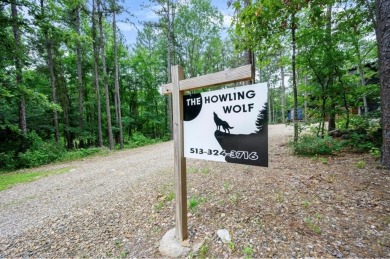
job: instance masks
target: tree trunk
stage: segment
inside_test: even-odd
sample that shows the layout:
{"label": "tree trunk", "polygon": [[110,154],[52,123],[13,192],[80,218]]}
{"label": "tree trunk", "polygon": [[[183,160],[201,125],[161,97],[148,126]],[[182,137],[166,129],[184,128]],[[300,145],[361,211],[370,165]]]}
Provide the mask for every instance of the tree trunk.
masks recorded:
{"label": "tree trunk", "polygon": [[343,94],[344,107],[346,110],[346,121],[345,128],[347,129],[349,128],[350,118],[350,114],[347,98],[346,93]]}
{"label": "tree trunk", "polygon": [[[46,49],[48,57],[47,62],[49,70],[50,76],[52,98],[53,103],[57,104],[56,85],[56,81],[54,71],[53,55],[52,50],[52,42],[49,38],[49,36],[47,30],[48,29],[44,29],[44,32]],[[54,109],[53,114],[53,121],[55,132],[55,139],[56,143],[59,143],[59,134],[58,115],[57,110]],[[44,16],[44,0],[41,0],[41,12],[43,18]]]}
{"label": "tree trunk", "polygon": [[[64,72],[64,68],[62,66],[60,62],[55,62],[54,67],[55,67],[57,72],[56,79],[57,84],[56,87],[57,91],[58,101],[62,108],[63,122],[64,126],[67,149],[69,150],[73,149],[73,134],[71,130],[71,125],[69,117],[69,114],[72,109],[70,100],[68,95],[67,88],[66,80]],[[54,56],[59,57],[59,61],[61,59],[61,55],[58,50],[54,52]]]}
{"label": "tree trunk", "polygon": [[[327,9],[327,27],[328,39],[327,41],[330,59],[333,60],[332,57],[333,57],[332,50],[332,6],[328,4]],[[331,102],[330,111],[330,115],[328,125],[328,131],[331,131],[336,129],[336,104],[333,98],[329,101]],[[333,71],[329,74],[329,78],[328,87],[333,87],[334,80]]]}
{"label": "tree trunk", "polygon": [[381,162],[385,167],[390,168],[390,1],[384,0],[376,0],[375,5],[376,3],[377,28],[376,29],[377,35],[376,35],[378,44],[379,60],[379,72],[380,76],[381,96],[382,127],[383,133],[382,153],[382,157]]}
{"label": "tree trunk", "polygon": [[250,50],[248,50],[245,52],[246,64],[250,64],[251,66],[252,79],[245,83],[249,85],[254,83],[255,68],[254,59],[254,53]]}
{"label": "tree trunk", "polygon": [[[354,36],[352,43],[355,49],[356,54],[358,61],[358,67],[360,79],[361,86],[363,86],[363,88],[366,84],[364,68],[362,56],[360,51],[359,40],[356,36],[357,34],[358,36],[357,28],[353,26]],[[368,107],[367,100],[365,92],[362,96],[364,109],[364,116],[367,116],[368,112]],[[359,115],[360,113],[360,108],[359,110]]]}
{"label": "tree trunk", "polygon": [[82,52],[80,40],[81,35],[80,28],[80,7],[79,5],[76,9],[76,32],[78,36],[78,40],[76,48],[77,56],[77,64],[78,84],[78,124],[80,132],[80,134],[83,130],[83,90],[82,69]]}
{"label": "tree trunk", "polygon": [[123,149],[123,131],[121,113],[121,103],[119,85],[119,78],[118,57],[118,53],[117,55],[118,50],[117,46],[116,29],[116,10],[114,10],[113,15],[113,26],[114,54],[114,59],[115,79],[115,95],[116,103],[117,121],[119,129],[119,137],[120,149]]}
{"label": "tree trunk", "polygon": [[[308,122],[308,117],[307,119],[308,113],[307,100],[308,96],[307,92],[305,92],[304,99],[305,99],[304,104],[304,121],[307,122]],[[304,80],[304,84],[306,88],[307,86],[307,75],[305,75]]]}
{"label": "tree trunk", "polygon": [[329,120],[328,125],[328,130],[329,132],[336,129],[336,111],[335,113],[336,108],[336,104],[335,104],[333,99],[331,99],[331,104]]}
{"label": "tree trunk", "polygon": [[[171,54],[172,48],[171,50],[172,42],[172,28],[171,23],[172,25],[173,21],[171,21],[171,10],[172,12],[170,0],[168,0],[167,3],[167,81],[171,83],[171,63],[172,57],[171,59]],[[170,139],[173,140],[173,118],[172,113],[173,115],[172,104],[172,95],[167,95],[168,103],[169,123]]]}
{"label": "tree trunk", "polygon": [[97,106],[98,126],[98,145],[99,147],[103,147],[102,127],[101,112],[100,90],[99,79],[99,74],[98,70],[99,62],[99,37],[97,36],[96,21],[96,5],[95,0],[93,0],[92,26],[93,41],[94,63],[94,80],[96,95]]}
{"label": "tree trunk", "polygon": [[[16,46],[18,51],[21,51],[21,47],[20,31],[18,17],[18,12],[17,7],[15,4],[11,4],[11,13],[13,21],[13,33],[15,42],[15,46]],[[22,89],[19,106],[19,127],[21,131],[25,134],[27,133],[26,114],[26,106],[25,101],[24,92]],[[20,87],[21,87],[23,81],[22,72],[22,66],[20,57],[20,53],[15,56],[16,82],[19,88]]]}
{"label": "tree trunk", "polygon": [[294,108],[294,142],[298,142],[298,94],[297,90],[296,67],[296,30],[295,13],[293,13],[291,18],[292,22],[291,24],[292,34],[292,74],[293,88]]}
{"label": "tree trunk", "polygon": [[103,24],[102,17],[101,4],[100,0],[97,0],[97,6],[99,18],[100,43],[100,48],[102,61],[103,77],[106,100],[106,111],[108,131],[109,143],[109,148],[111,151],[114,147],[111,118],[110,105],[109,97],[108,82],[107,69],[106,64],[105,43],[105,37],[102,22]]}
{"label": "tree trunk", "polygon": [[281,75],[281,105],[281,109],[282,123],[285,123],[285,91],[284,76],[285,78],[284,72],[284,68],[282,65],[280,69]]}
{"label": "tree trunk", "polygon": [[271,63],[268,67],[267,76],[267,90],[268,94],[267,99],[268,107],[267,112],[268,110],[268,121],[271,122],[272,122],[272,115],[271,111],[273,106],[273,104],[271,100],[270,82],[271,68]]}

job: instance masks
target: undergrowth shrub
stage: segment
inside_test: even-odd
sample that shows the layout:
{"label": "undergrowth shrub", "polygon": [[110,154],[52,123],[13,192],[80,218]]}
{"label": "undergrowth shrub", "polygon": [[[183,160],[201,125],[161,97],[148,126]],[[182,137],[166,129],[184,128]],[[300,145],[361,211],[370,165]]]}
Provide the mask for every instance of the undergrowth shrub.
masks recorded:
{"label": "undergrowth shrub", "polygon": [[66,152],[62,158],[59,160],[64,161],[74,160],[90,156],[99,153],[104,154],[110,152],[106,149],[98,148],[83,148],[79,149]]}
{"label": "undergrowth shrub", "polygon": [[19,153],[19,163],[18,168],[26,168],[33,167],[45,164],[52,162],[57,161],[65,154],[66,150],[62,142],[58,144],[51,140],[47,141],[43,141],[34,131],[28,134],[28,139],[31,144],[25,153]]}
{"label": "undergrowth shrub", "polygon": [[4,170],[5,171],[11,170],[15,168],[15,162],[14,155],[10,152],[0,152],[0,172]]}
{"label": "undergrowth shrub", "polygon": [[348,138],[343,141],[343,145],[348,151],[360,153],[361,152],[367,152],[374,148],[379,148],[382,143],[382,133],[380,121],[380,116],[374,112],[366,116],[354,115],[350,117],[348,130],[345,126],[346,124],[346,118],[341,119],[337,124],[337,128],[344,131],[348,133]]}
{"label": "undergrowth shrub", "polygon": [[298,142],[291,142],[290,145],[292,149],[294,154],[299,155],[307,156],[324,155],[331,155],[340,150],[342,146],[340,142],[332,138],[333,137],[326,136],[322,138],[316,136],[308,135],[304,135],[299,138]]}
{"label": "undergrowth shrub", "polygon": [[140,132],[136,132],[131,135],[129,147],[138,147],[147,145],[156,143],[160,141],[161,140],[156,139],[148,138],[141,133]]}
{"label": "undergrowth shrub", "polygon": [[[104,155],[109,153],[108,149],[103,148],[84,148],[73,150],[66,150],[63,140],[57,143],[52,139],[47,140],[43,140],[37,133],[33,131],[23,135],[19,130],[3,129],[0,128],[0,173],[22,168],[26,168],[35,167],[53,162],[74,160],[90,156],[96,154]],[[153,139],[146,137],[141,133],[134,133],[129,140],[130,144],[126,145],[127,148],[133,148],[156,143],[162,141],[159,139]]]}
{"label": "undergrowth shrub", "polygon": [[360,134],[356,132],[351,132],[353,133],[349,134],[349,138],[343,141],[343,147],[346,147],[348,151],[354,152],[357,153],[361,153],[370,151],[371,149],[375,147],[374,143],[368,139],[366,134]]}
{"label": "undergrowth shrub", "polygon": [[[63,142],[57,143],[53,140],[44,140],[35,132],[30,132],[25,135],[18,132],[11,132],[7,131],[7,136],[0,145],[0,173],[22,168],[26,168],[35,167],[53,162],[73,160],[89,156],[93,154],[100,153],[105,154],[106,150],[99,148],[78,149],[78,150],[67,151]],[[11,146],[14,142],[19,145]],[[13,141],[15,138],[18,142]]]}

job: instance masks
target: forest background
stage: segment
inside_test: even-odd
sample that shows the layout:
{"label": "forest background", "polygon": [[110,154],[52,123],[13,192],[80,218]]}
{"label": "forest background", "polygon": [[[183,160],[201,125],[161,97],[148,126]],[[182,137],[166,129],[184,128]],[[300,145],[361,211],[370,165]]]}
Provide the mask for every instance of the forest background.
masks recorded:
{"label": "forest background", "polygon": [[[377,155],[381,144],[380,105],[380,90],[378,76],[378,44],[375,36],[376,20],[374,1],[368,0],[341,1],[327,0],[225,1],[233,14],[230,28],[224,28],[224,15],[208,0],[151,0],[143,5],[144,10],[155,14],[156,20],[144,22],[140,26],[131,22],[133,15],[131,5],[115,0],[64,0],[14,1],[2,0],[0,7],[0,171],[34,166],[60,160],[69,159],[107,150],[135,146],[171,138],[170,98],[159,93],[159,86],[170,81],[170,67],[177,64],[184,67],[186,79],[251,63],[254,69],[255,82],[268,82],[268,118],[269,123],[281,123],[301,119],[301,123],[295,123],[295,142],[299,141],[300,126],[313,123],[318,126],[313,130],[315,139],[305,140],[310,143],[317,141],[337,149],[341,147],[330,140],[327,133],[339,129],[346,139],[345,145],[359,151],[368,151]],[[117,22],[138,28],[136,42],[128,44]]]}

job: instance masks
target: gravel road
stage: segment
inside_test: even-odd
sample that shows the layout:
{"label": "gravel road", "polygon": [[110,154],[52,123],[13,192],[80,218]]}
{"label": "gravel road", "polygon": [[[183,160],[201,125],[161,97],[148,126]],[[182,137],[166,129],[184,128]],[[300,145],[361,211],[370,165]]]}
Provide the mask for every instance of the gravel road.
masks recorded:
{"label": "gravel road", "polygon": [[[151,177],[156,177],[158,173],[172,167],[173,147],[172,141],[160,144],[114,153],[104,157],[98,157],[51,166],[42,167],[44,171],[59,168],[69,168],[68,172],[51,176],[26,184],[22,184],[1,192],[0,199],[0,238],[5,238],[14,235],[18,235],[23,231],[41,224],[48,218],[58,216],[72,210],[76,210],[101,200],[114,201],[135,183]],[[94,205],[99,208],[99,203]]]}

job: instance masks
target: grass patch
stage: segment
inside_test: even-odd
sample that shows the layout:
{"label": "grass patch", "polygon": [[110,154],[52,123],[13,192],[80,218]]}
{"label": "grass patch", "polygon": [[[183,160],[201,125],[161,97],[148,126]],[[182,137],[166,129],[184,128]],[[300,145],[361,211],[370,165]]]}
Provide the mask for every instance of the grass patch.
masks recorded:
{"label": "grass patch", "polygon": [[237,193],[232,193],[234,194],[230,194],[228,197],[228,199],[232,204],[237,205],[240,199],[241,199],[241,195]]}
{"label": "grass patch", "polygon": [[188,206],[189,210],[193,213],[196,211],[198,206],[202,203],[206,201],[205,198],[197,197],[192,197],[189,199]]}
{"label": "grass patch", "polygon": [[358,169],[365,169],[366,168],[366,164],[365,161],[362,160],[358,162],[356,166],[357,166]]}
{"label": "grass patch", "polygon": [[165,197],[165,201],[170,202],[168,201],[172,201],[175,197],[175,195],[174,191],[171,190]]}
{"label": "grass patch", "polygon": [[252,248],[249,246],[245,246],[243,249],[244,258],[252,258],[254,253],[253,248]]}
{"label": "grass patch", "polygon": [[329,163],[327,158],[321,157],[319,157],[320,162],[325,165],[327,165]]}
{"label": "grass patch", "polygon": [[[305,217],[304,220],[305,225],[306,223],[307,228],[316,234],[320,235],[321,233],[321,228],[316,224],[314,222],[310,217]],[[316,218],[319,219],[319,214],[318,217],[316,213]]]}
{"label": "grass patch", "polygon": [[231,252],[234,252],[235,250],[235,243],[231,241],[227,244]]}
{"label": "grass patch", "polygon": [[283,203],[284,202],[284,198],[282,194],[281,193],[277,193],[275,199],[276,202],[279,203]]}
{"label": "grass patch", "polygon": [[190,166],[187,170],[189,174],[193,174],[197,173],[197,169],[196,168],[191,166],[191,168]]}
{"label": "grass patch", "polygon": [[167,192],[168,193],[164,195],[160,198],[158,203],[153,206],[154,210],[158,211],[162,209],[165,205],[166,203],[170,202],[175,199],[175,194],[173,190],[168,190],[169,186],[165,185],[164,187],[163,185],[163,192]]}
{"label": "grass patch", "polygon": [[232,186],[231,186],[230,182],[226,181],[224,181],[223,186],[223,188],[226,192],[232,190]]}
{"label": "grass patch", "polygon": [[310,202],[308,201],[303,201],[302,204],[304,208],[304,209],[308,209],[309,205],[310,207]]}
{"label": "grass patch", "polygon": [[57,169],[53,170],[37,172],[32,172],[24,173],[16,172],[0,174],[0,191],[10,188],[16,184],[25,183],[31,182],[50,175],[59,174],[64,173],[69,171],[69,168],[60,168],[62,169]]}
{"label": "grass patch", "polygon": [[206,258],[208,254],[209,250],[209,246],[208,243],[205,242],[201,247],[198,254],[198,258]]}
{"label": "grass patch", "polygon": [[160,201],[160,202],[156,204],[153,206],[154,210],[158,211],[161,210],[164,206],[164,201]]}
{"label": "grass patch", "polygon": [[202,168],[200,171],[200,173],[205,174],[205,175],[209,174],[210,170],[209,168]]}

